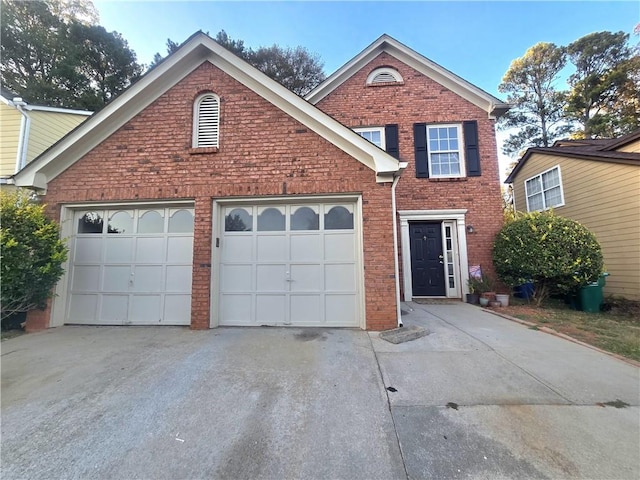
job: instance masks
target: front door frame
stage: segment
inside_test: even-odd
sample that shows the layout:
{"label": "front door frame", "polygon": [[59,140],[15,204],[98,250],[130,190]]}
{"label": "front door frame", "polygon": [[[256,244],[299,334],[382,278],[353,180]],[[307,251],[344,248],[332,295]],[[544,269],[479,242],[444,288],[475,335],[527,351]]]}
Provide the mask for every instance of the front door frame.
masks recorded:
{"label": "front door frame", "polygon": [[[445,298],[462,298],[462,295],[468,291],[468,264],[465,217],[468,209],[457,209],[453,210],[404,210],[398,212],[400,219],[400,231],[402,250],[402,265],[403,269],[404,301],[411,301],[413,297],[411,267],[411,256],[409,222],[441,222],[443,233],[443,242],[446,242],[444,231],[446,225],[452,226],[452,237],[454,261],[454,274],[455,284],[454,288],[449,288],[445,270],[446,294]],[[442,251],[447,252],[445,244]],[[447,266],[445,261],[443,269]]]}

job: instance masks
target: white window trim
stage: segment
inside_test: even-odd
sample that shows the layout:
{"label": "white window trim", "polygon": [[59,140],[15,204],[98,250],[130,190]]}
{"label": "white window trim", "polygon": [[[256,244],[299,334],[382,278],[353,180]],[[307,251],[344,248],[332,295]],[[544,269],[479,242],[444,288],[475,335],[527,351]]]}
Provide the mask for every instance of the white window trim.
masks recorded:
{"label": "white window trim", "polygon": [[[209,148],[207,147],[219,148],[220,142],[220,118],[221,104],[219,96],[211,92],[207,92],[198,96],[194,102],[193,113],[192,147],[195,148]],[[200,146],[198,142],[198,132],[200,120],[200,106],[203,100],[208,97],[213,97],[217,101],[218,107],[217,129],[218,131],[215,145]]]}
{"label": "white window trim", "polygon": [[[560,166],[559,164],[524,180],[524,185],[525,197],[527,208],[527,212],[538,211],[543,211],[564,206],[565,204],[564,193],[561,170]],[[542,175],[551,171],[555,169],[559,170],[558,171],[558,176],[560,191],[560,203],[556,205],[550,206],[546,205],[545,191],[542,184]],[[531,210],[529,203],[529,196],[527,186],[527,182],[534,179],[539,177],[540,184],[543,203],[543,208],[536,210]]]}
{"label": "white window trim", "polygon": [[[366,85],[377,85],[374,81],[375,77],[381,74],[387,74],[391,75],[396,83],[402,83],[404,82],[403,78],[400,73],[396,70],[392,68],[388,67],[380,67],[382,68],[377,68],[371,72],[368,76],[366,80]],[[380,82],[383,83],[389,83],[387,82]]]}
{"label": "white window trim", "polygon": [[[429,174],[429,178],[459,178],[466,177],[466,167],[465,150],[463,126],[464,125],[455,123],[456,124],[427,124],[426,127],[427,155]],[[459,156],[460,166],[460,174],[451,174],[447,175],[439,174],[437,175],[432,172],[432,166],[431,155],[434,153],[450,153],[454,152],[453,150],[449,151],[445,151],[437,150],[433,152],[430,147],[429,128],[450,128],[452,127],[457,128],[458,136],[458,148],[457,152]]]}
{"label": "white window trim", "polygon": [[357,133],[359,134],[362,132],[380,132],[381,145],[380,148],[384,150],[386,150],[386,145],[385,128],[383,127],[360,127],[352,129]]}

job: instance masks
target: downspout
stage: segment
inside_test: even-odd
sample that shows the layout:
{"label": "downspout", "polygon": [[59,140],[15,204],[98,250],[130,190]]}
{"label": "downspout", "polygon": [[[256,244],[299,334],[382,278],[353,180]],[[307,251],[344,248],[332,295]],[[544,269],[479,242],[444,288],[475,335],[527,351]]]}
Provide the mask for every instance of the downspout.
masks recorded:
{"label": "downspout", "polygon": [[28,148],[28,140],[31,120],[25,109],[23,107],[27,107],[27,103],[23,101],[19,96],[13,99],[12,103],[23,116],[20,128],[18,150],[16,160],[16,166],[15,173],[19,172],[26,164],[26,159]]}
{"label": "downspout", "polygon": [[401,177],[403,171],[408,166],[408,162],[400,162],[400,169],[394,175],[391,189],[392,199],[392,213],[393,235],[394,266],[395,270],[395,286],[397,323],[398,327],[402,327],[403,325],[401,314],[400,283],[399,271],[398,248],[397,216],[396,197],[396,187]]}

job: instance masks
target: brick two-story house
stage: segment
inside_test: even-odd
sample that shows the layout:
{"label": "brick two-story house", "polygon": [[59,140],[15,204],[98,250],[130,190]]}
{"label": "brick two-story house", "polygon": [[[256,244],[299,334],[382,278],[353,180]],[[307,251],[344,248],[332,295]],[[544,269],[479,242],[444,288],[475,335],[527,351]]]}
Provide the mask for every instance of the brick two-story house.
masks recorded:
{"label": "brick two-story house", "polygon": [[399,301],[417,296],[462,298],[470,265],[490,265],[490,246],[502,218],[493,120],[508,106],[385,35],[312,91],[305,100],[282,87],[201,33],[195,34],[162,63],[16,175],[15,184],[40,191],[51,215],[61,222],[63,236],[69,239],[70,252],[66,272],[47,311],[29,313],[28,328],[35,329],[67,323],[185,325],[198,329],[227,325],[344,326],[380,330],[394,327],[400,322]]}

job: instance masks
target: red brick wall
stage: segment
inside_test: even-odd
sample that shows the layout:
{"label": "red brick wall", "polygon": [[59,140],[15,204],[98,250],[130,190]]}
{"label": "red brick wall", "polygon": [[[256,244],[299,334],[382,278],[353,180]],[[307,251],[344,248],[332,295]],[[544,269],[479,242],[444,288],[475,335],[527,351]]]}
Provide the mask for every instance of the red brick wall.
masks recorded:
{"label": "red brick wall", "polygon": [[[387,124],[399,124],[400,159],[410,163],[397,186],[397,209],[405,210],[467,209],[466,225],[473,225],[476,233],[467,235],[469,265],[481,265],[484,271],[492,272],[491,247],[495,236],[503,222],[494,121],[488,118],[488,113],[386,53],[382,53],[317,104],[319,108],[349,127],[370,126],[381,126]],[[413,123],[460,123],[465,120],[477,120],[482,176],[451,180],[415,178]],[[373,69],[387,65],[398,70],[403,77],[404,85],[366,86],[366,79]]]}
{"label": "red brick wall", "polygon": [[[195,215],[192,299],[192,328],[203,329],[209,326],[211,269],[200,264],[211,264],[212,198],[240,196],[298,195],[347,193],[362,193],[366,318],[367,328],[376,330],[396,327],[392,236],[391,193],[390,184],[375,184],[375,173],[293,119],[217,68],[207,63],[198,68],[75,164],[49,183],[46,199],[51,215],[58,218],[61,203],[152,200],[195,199]],[[213,91],[221,98],[220,149],[218,153],[190,154],[193,101],[202,91]]]}

